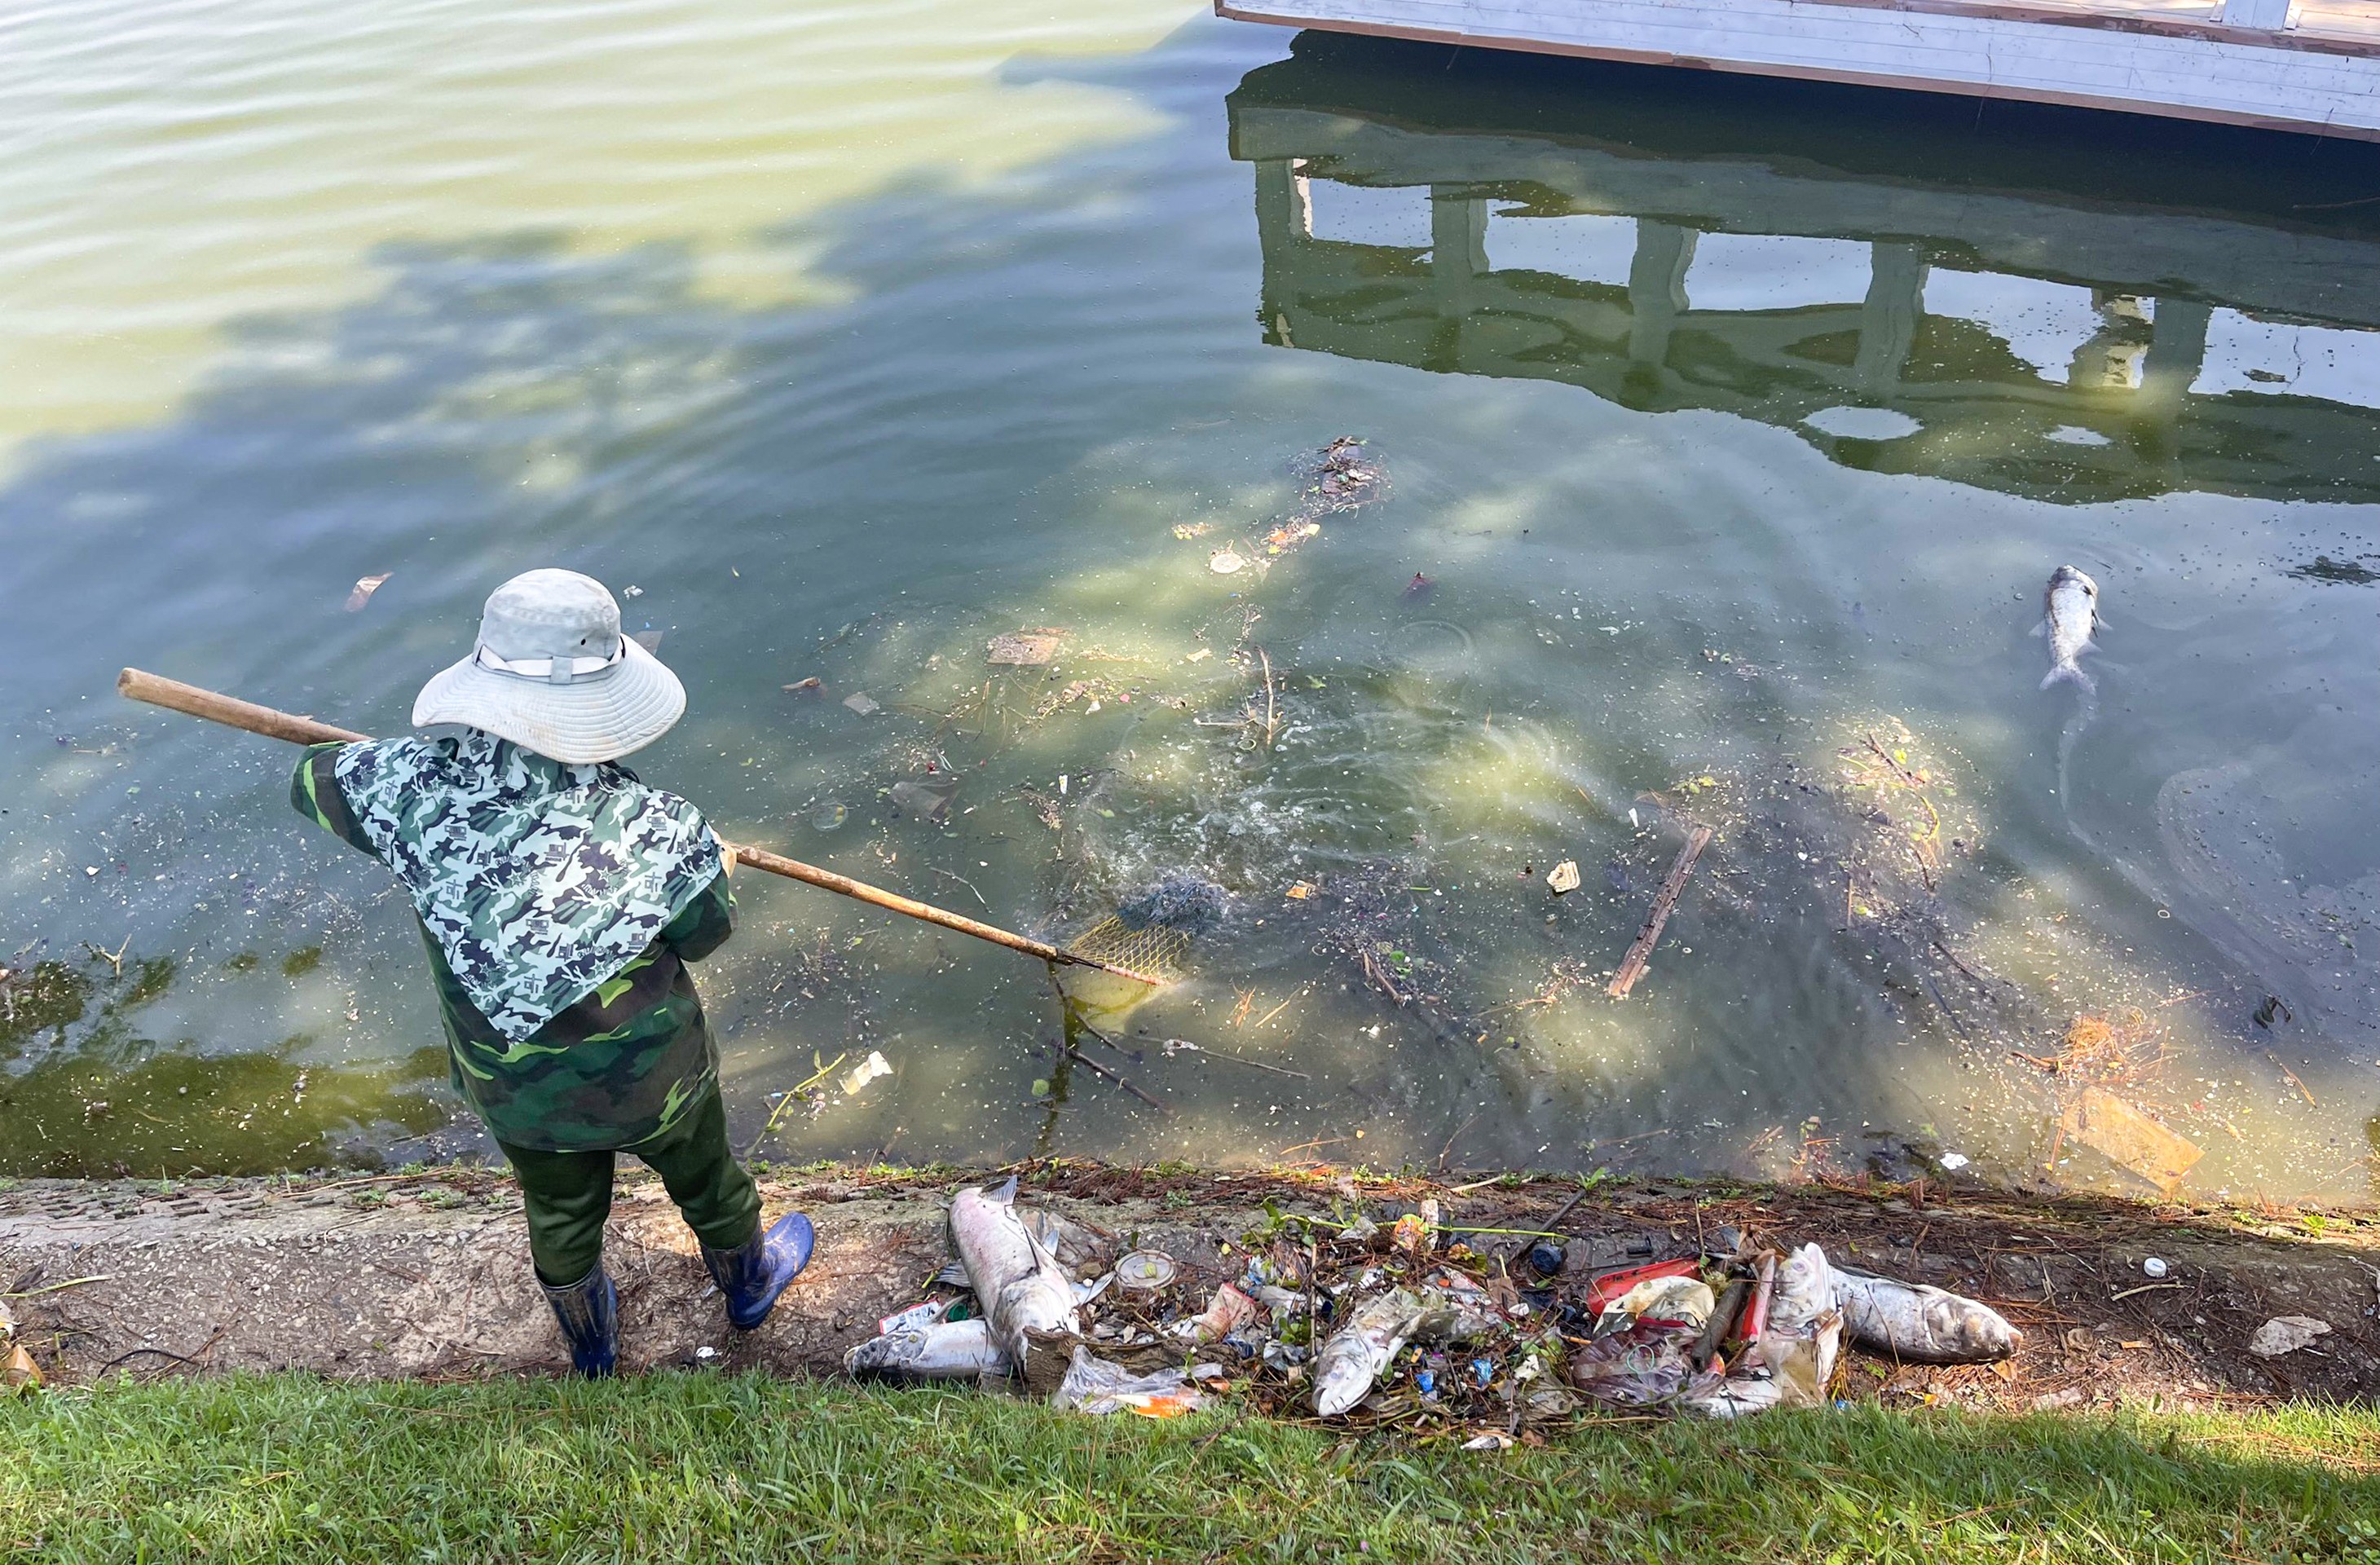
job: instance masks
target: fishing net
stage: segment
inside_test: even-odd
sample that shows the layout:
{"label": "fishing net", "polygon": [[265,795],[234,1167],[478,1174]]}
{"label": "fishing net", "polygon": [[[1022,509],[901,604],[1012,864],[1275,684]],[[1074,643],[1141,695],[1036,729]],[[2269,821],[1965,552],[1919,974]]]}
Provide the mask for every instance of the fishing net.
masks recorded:
{"label": "fishing net", "polygon": [[1225,894],[1218,885],[1189,873],[1177,871],[1122,900],[1115,913],[1087,928],[1066,946],[1076,954],[1168,982],[1177,975],[1193,940],[1219,928],[1228,907]]}

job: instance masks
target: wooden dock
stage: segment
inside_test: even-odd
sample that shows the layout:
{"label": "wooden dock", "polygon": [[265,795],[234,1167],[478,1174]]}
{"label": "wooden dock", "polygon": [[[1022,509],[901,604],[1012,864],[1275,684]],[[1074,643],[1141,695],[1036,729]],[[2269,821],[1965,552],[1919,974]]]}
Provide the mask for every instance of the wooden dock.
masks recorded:
{"label": "wooden dock", "polygon": [[1216,0],[1220,16],[1289,26],[1475,46],[2090,107],[2380,140],[2380,0]]}

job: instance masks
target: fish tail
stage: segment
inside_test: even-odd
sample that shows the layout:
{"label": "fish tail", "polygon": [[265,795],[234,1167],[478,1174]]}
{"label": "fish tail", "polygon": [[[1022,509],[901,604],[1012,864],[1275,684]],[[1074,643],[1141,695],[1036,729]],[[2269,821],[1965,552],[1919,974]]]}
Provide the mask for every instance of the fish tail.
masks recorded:
{"label": "fish tail", "polygon": [[2073,682],[2085,695],[2095,695],[2095,681],[2075,662],[2065,662],[2053,667],[2042,679],[2039,688],[2046,691],[2060,682]]}
{"label": "fish tail", "polygon": [[985,1192],[988,1198],[997,1203],[1013,1204],[1018,1188],[1018,1177],[1013,1174],[998,1188]]}

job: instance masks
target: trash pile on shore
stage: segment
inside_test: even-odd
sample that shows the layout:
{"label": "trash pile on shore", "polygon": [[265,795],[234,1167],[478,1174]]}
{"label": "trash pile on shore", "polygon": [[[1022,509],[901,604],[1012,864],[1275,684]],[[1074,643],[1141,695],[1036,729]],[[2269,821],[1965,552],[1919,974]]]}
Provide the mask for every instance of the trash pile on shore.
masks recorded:
{"label": "trash pile on shore", "polygon": [[1435,1200],[1395,1214],[1351,1208],[1326,1219],[1272,1213],[1260,1228],[1206,1254],[1208,1241],[1179,1233],[1152,1249],[1050,1213],[1019,1211],[1014,1178],[997,1190],[963,1189],[953,1202],[950,1234],[958,1258],[844,1361],[855,1375],[908,1380],[963,1379],[1021,1389],[1065,1408],[1171,1417],[1232,1397],[1269,1415],[1342,1417],[1362,1425],[1470,1430],[1475,1448],[1500,1446],[1600,1406],[1736,1417],[1780,1406],[1824,1406],[1845,1343],[1900,1362],[1974,1363],[2008,1357],[2022,1335],[1993,1309],[1944,1291],[1842,1268],[1814,1243],[1794,1247],[1722,1228],[1709,1244],[1673,1256],[1597,1267],[1574,1255],[1548,1231],[1490,1234],[1442,1225]]}

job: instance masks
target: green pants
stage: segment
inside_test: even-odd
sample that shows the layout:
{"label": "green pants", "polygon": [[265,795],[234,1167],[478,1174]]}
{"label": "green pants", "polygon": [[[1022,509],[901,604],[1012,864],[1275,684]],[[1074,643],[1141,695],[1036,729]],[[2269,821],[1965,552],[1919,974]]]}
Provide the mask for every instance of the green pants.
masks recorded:
{"label": "green pants", "polygon": [[[533,1263],[542,1282],[564,1287],[585,1278],[600,1260],[602,1229],[612,1204],[615,1153],[612,1150],[559,1152],[519,1147],[497,1143],[516,1171],[523,1194]],[[716,1086],[676,1125],[646,1142],[625,1148],[657,1171],[690,1229],[706,1246],[733,1250],[750,1241],[759,1231],[760,1202],[753,1179],[735,1159],[729,1145],[722,1101]]]}

